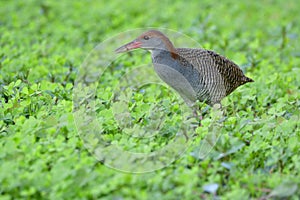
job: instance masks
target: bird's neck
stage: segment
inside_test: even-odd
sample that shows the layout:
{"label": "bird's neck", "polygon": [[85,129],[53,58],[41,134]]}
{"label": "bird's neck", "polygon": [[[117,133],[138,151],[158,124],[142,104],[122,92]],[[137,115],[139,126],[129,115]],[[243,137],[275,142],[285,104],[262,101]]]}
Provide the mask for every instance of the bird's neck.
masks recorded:
{"label": "bird's neck", "polygon": [[153,59],[163,55],[166,56],[168,56],[169,58],[170,55],[168,51],[160,49],[153,49],[149,50]]}
{"label": "bird's neck", "polygon": [[156,59],[154,58],[159,57],[164,56],[165,58],[176,59],[178,58],[178,55],[175,48],[170,50],[168,49],[153,49],[149,50],[151,53],[153,59]]}

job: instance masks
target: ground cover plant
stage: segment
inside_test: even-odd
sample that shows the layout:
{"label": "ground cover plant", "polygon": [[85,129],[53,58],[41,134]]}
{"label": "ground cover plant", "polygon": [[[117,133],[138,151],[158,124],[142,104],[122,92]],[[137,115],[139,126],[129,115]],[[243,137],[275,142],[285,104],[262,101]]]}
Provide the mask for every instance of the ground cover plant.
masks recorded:
{"label": "ground cover plant", "polygon": [[[282,1],[277,0],[255,1],[164,1],[45,1],[30,0],[26,1],[0,1],[0,184],[0,199],[182,199],[299,199],[300,193],[300,110],[300,67],[299,28],[300,19],[298,1],[294,0]],[[248,76],[253,78],[255,82],[241,87],[222,101],[226,118],[216,140],[212,139],[216,143],[207,156],[203,157],[197,153],[197,145],[211,130],[212,114],[208,114],[196,131],[197,135],[189,147],[180,158],[164,168],[153,172],[137,174],[118,171],[102,164],[85,148],[83,140],[79,137],[73,113],[74,104],[73,99],[75,82],[83,62],[98,44],[123,31],[145,27],[168,28],[185,34],[197,41],[203,48],[212,49],[238,63]],[[148,86],[137,91],[127,90],[133,100],[129,104],[134,125],[124,135],[115,119],[114,112],[123,108],[122,104],[112,104],[114,87],[123,75],[134,69],[132,67],[151,62],[150,55],[141,50],[122,56],[111,65],[99,81],[96,93],[97,97],[96,117],[101,124],[104,139],[125,149],[137,152],[152,152],[166,145],[172,140],[182,118],[176,95],[164,86]],[[162,127],[160,134],[150,140],[136,140],[129,135],[140,131],[140,127],[151,127],[153,119],[166,117],[166,125]],[[149,115],[150,111],[156,109],[158,115]]]}

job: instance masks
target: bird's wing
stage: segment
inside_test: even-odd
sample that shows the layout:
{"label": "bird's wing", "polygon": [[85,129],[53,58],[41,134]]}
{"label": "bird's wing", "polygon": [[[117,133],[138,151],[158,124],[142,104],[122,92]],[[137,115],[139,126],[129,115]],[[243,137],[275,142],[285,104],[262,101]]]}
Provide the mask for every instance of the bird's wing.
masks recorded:
{"label": "bird's wing", "polygon": [[226,95],[230,94],[231,92],[239,86],[244,84],[248,82],[252,82],[253,80],[245,76],[243,72],[238,65],[226,58],[212,51],[201,49],[177,48],[177,52],[181,59],[181,60],[185,60],[191,64],[199,71],[199,73],[204,75],[208,78],[213,78],[213,76],[216,76],[215,73],[219,73],[220,77],[222,77],[224,86],[226,90]]}

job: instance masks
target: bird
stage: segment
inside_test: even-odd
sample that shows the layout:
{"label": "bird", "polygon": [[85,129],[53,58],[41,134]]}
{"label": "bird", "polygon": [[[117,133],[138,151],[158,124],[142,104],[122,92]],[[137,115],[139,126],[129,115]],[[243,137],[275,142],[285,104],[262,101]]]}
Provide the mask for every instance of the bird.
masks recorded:
{"label": "bird", "polygon": [[178,92],[183,99],[189,106],[193,107],[197,101],[203,102],[211,106],[217,104],[221,104],[221,100],[233,92],[236,88],[249,82],[255,82],[250,78],[246,76],[236,63],[213,51],[200,48],[176,48],[167,36],[158,30],[150,30],[143,33],[132,41],[120,47],[115,50],[116,53],[124,53],[138,48],[147,50],[151,52],[152,61],[155,71],[162,80]]}

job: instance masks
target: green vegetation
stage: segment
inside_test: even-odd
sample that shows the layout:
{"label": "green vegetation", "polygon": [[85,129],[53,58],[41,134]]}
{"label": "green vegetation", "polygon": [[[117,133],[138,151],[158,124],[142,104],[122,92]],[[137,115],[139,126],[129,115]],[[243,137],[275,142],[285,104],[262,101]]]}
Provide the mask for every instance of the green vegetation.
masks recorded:
{"label": "green vegetation", "polygon": [[[131,0],[123,1],[56,1],[0,1],[0,184],[0,200],[19,199],[201,199],[300,199],[300,42],[300,25],[299,4],[298,0],[232,1],[135,1]],[[183,156],[165,168],[152,172],[139,174],[127,173],[109,168],[102,164],[84,147],[84,143],[78,135],[73,113],[73,88],[79,70],[84,60],[95,46],[107,39],[123,31],[146,27],[168,28],[184,33],[200,43],[202,47],[213,50],[235,61],[255,82],[241,87],[223,101],[226,117],[213,150],[204,158],[195,153],[200,140],[208,133],[212,118],[209,114],[203,121],[203,125],[196,130],[198,135]],[[121,77],[139,64],[150,62],[150,55],[142,51],[137,51],[119,58],[118,62],[110,64],[108,71],[101,77],[97,91],[97,101],[96,113],[102,128],[104,139],[121,146],[126,150],[132,150],[136,152],[152,152],[167,144],[173,139],[181,119],[181,111],[169,90],[163,87],[150,86],[134,94],[133,101],[129,104],[134,122],[139,125],[128,130],[126,135],[118,126],[114,118],[113,111],[122,109],[123,104],[112,104],[113,88]],[[162,132],[150,141],[132,139],[129,134],[134,134],[143,126],[150,127],[148,112],[156,109],[155,103],[162,106],[154,118],[166,117],[166,125],[162,128]]]}

